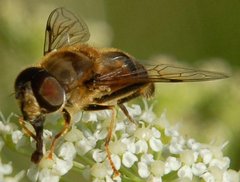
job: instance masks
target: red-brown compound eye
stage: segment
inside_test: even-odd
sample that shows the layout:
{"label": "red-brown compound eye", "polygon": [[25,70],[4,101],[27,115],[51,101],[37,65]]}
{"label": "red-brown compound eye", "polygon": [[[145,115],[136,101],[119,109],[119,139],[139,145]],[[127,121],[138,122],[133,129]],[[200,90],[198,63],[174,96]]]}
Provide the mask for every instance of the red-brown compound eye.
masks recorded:
{"label": "red-brown compound eye", "polygon": [[41,71],[43,72],[39,72],[39,74],[35,76],[31,83],[33,92],[37,101],[40,107],[45,109],[48,112],[52,112],[57,110],[63,105],[65,96],[65,92],[64,90],[58,81],[53,76],[49,75],[46,71]]}
{"label": "red-brown compound eye", "polygon": [[53,106],[58,106],[63,104],[63,90],[62,88],[55,78],[51,77],[46,77],[42,83],[40,87],[39,93],[43,98],[45,100],[50,104]]}

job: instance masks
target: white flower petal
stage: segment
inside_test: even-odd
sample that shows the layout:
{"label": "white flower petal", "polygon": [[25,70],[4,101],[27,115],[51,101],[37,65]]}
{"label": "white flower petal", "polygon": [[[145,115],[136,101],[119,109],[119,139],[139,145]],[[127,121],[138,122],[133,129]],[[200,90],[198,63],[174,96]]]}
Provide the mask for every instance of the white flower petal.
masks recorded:
{"label": "white flower petal", "polygon": [[210,172],[207,172],[205,173],[201,176],[206,182],[215,182],[215,178],[214,177]]}
{"label": "white flower petal", "polygon": [[209,148],[212,153],[215,159],[216,158],[222,158],[223,157],[223,153],[221,149],[223,147],[221,146],[210,146],[210,148]]}
{"label": "white flower petal", "polygon": [[152,131],[148,128],[137,128],[134,134],[135,136],[136,137],[140,140],[144,140],[148,141],[152,136]]}
{"label": "white flower petal", "polygon": [[6,134],[10,134],[12,130],[11,126],[7,124],[5,125],[1,120],[0,123],[0,133]]}
{"label": "white flower petal", "polygon": [[128,107],[127,105],[127,109],[130,114],[131,112],[131,115],[136,116],[138,116],[142,114],[142,111],[140,106],[135,104],[132,104],[131,107]]}
{"label": "white flower petal", "polygon": [[144,140],[140,140],[136,142],[135,145],[136,150],[135,153],[137,154],[142,153],[146,153],[148,149],[148,145],[146,141]]}
{"label": "white flower petal", "polygon": [[160,177],[150,176],[147,180],[147,182],[162,182],[162,178]]}
{"label": "white flower petal", "polygon": [[[55,182],[59,182],[60,179],[59,176],[55,176],[53,175],[51,176],[45,176],[40,178],[41,180],[39,181],[44,182],[50,182],[48,181]],[[43,175],[42,174],[42,176],[43,176]]]}
{"label": "white flower petal", "polygon": [[195,176],[200,176],[204,173],[206,172],[207,168],[205,164],[203,163],[195,163],[197,164],[193,164],[192,167],[192,171]]}
{"label": "white flower petal", "polygon": [[149,141],[150,147],[151,147],[153,151],[157,152],[162,150],[163,146],[163,145],[160,139],[159,139],[152,137]]}
{"label": "white flower petal", "polygon": [[158,130],[154,127],[151,128],[153,137],[158,138],[162,137],[161,136],[161,134],[159,130]]}
{"label": "white flower petal", "polygon": [[[79,122],[82,118],[83,116],[83,112],[79,112],[72,115],[72,122],[75,123]],[[75,126],[74,125],[74,127],[75,127]]]}
{"label": "white flower petal", "polygon": [[56,162],[57,161],[55,161],[57,157],[55,156],[57,155],[53,154],[53,159],[49,159],[48,156],[48,154],[46,153],[43,157],[38,165],[38,166],[40,169],[45,168],[53,168],[53,167]]}
{"label": "white flower petal", "polygon": [[151,105],[150,109],[147,105],[147,103],[144,99],[145,110],[140,117],[140,120],[142,120],[148,123],[151,123],[155,120],[156,116],[153,112],[152,109],[153,109]]}
{"label": "white flower petal", "polygon": [[181,166],[181,163],[177,158],[173,157],[169,156],[171,157],[168,157],[165,163],[165,174],[168,174],[169,172],[178,170]]}
{"label": "white flower petal", "polygon": [[102,140],[105,139],[108,133],[108,132],[106,128],[102,128],[104,129],[98,130],[94,133],[94,137],[98,140]]}
{"label": "white flower petal", "polygon": [[23,137],[23,133],[19,130],[16,130],[12,132],[12,140],[14,144],[17,144],[19,140]]}
{"label": "white flower petal", "polygon": [[153,156],[152,154],[143,154],[141,157],[141,162],[143,162],[149,165],[150,164],[154,161]]}
{"label": "white flower petal", "polygon": [[204,163],[207,164],[212,160],[213,155],[210,151],[209,149],[204,149],[200,150],[200,155],[202,158]]}
{"label": "white flower petal", "polygon": [[125,166],[128,168],[132,167],[133,164],[137,161],[138,161],[138,158],[132,153],[127,151],[127,152],[124,153],[122,158],[122,162],[124,165]]}
{"label": "white flower petal", "polygon": [[90,121],[97,122],[98,121],[97,117],[97,113],[91,112],[90,111],[88,120]]}
{"label": "white flower petal", "polygon": [[190,178],[188,179],[192,180],[193,176],[191,168],[188,166],[186,165],[182,167],[178,170],[178,176],[181,178]]}
{"label": "white flower petal", "polygon": [[[116,182],[120,181],[117,179],[116,180],[116,177],[115,176],[114,181],[112,178],[112,176],[111,178],[108,174],[105,178],[106,179],[102,182]],[[121,182],[121,179],[120,176],[118,177],[117,178],[120,178],[120,180]]]}
{"label": "white flower petal", "polygon": [[43,169],[39,172],[39,181],[44,182],[50,182],[48,181],[54,182],[58,182],[59,180],[60,179],[58,175],[52,173],[49,169],[45,168]]}
{"label": "white flower petal", "polygon": [[194,151],[190,150],[185,150],[181,153],[180,154],[180,158],[181,162],[187,165],[191,165],[195,162],[194,159]]}
{"label": "white flower petal", "polygon": [[180,154],[183,150],[183,145],[177,142],[173,142],[169,145],[169,149],[170,153],[175,154]]}
{"label": "white flower petal", "polygon": [[223,177],[223,182],[239,182],[240,180],[240,176],[239,172],[237,172],[233,170],[230,169],[230,170],[224,172]]}
{"label": "white flower petal", "polygon": [[54,166],[53,165],[53,170],[54,174],[56,174],[60,176],[64,175],[65,174],[71,169],[73,165],[72,161],[67,161],[57,158],[56,157],[55,162],[56,162]]}
{"label": "white flower petal", "polygon": [[96,144],[96,140],[93,138],[91,138],[87,139],[85,138],[83,139],[78,142],[76,142],[75,146],[78,154],[82,156],[86,154],[86,153],[94,148]]}
{"label": "white flower petal", "polygon": [[136,146],[134,142],[134,139],[132,138],[125,138],[121,139],[122,143],[126,144],[124,145],[127,146],[127,149],[129,152],[136,153]]}
{"label": "white flower petal", "polygon": [[165,135],[171,137],[178,137],[179,135],[179,131],[178,133],[177,129],[173,128],[165,128]]}
{"label": "white flower petal", "polygon": [[27,171],[27,176],[31,181],[36,182],[39,176],[39,170],[37,166],[38,165],[32,165]]}
{"label": "white flower petal", "polygon": [[187,142],[187,146],[194,151],[199,151],[201,147],[201,144],[197,142],[193,139],[188,139]]}
{"label": "white flower petal", "polygon": [[115,131],[122,131],[120,130],[124,131],[126,127],[126,124],[123,122],[117,122],[116,124]]}
{"label": "white flower petal", "polygon": [[219,167],[213,166],[211,167],[210,168],[209,166],[208,171],[212,172],[211,173],[214,177],[215,181],[220,181],[218,182],[222,181],[221,182],[223,181],[223,176],[224,170],[220,169]]}
{"label": "white flower petal", "polygon": [[116,154],[121,155],[126,151],[127,147],[124,143],[119,140],[112,142],[110,142],[109,147],[110,150],[112,154]]}
{"label": "white flower petal", "polygon": [[142,162],[138,162],[138,172],[139,176],[143,178],[147,178],[150,174],[150,172],[146,163]]}
{"label": "white flower petal", "polygon": [[121,160],[119,156],[114,154],[113,155],[112,153],[111,158],[117,170],[119,170],[121,166]]}
{"label": "white flower petal", "polygon": [[136,124],[131,122],[131,123],[124,124],[126,125],[126,134],[133,135],[134,135],[135,132],[137,128],[137,125]]}
{"label": "white flower petal", "polygon": [[184,138],[181,136],[177,136],[179,137],[172,137],[171,140],[171,144],[177,144],[182,147],[184,146],[185,147],[186,142]]}
{"label": "white flower petal", "polygon": [[65,140],[71,142],[76,142],[84,138],[83,134],[80,130],[75,127],[77,126],[73,126],[71,130],[64,136]]}
{"label": "white flower petal", "polygon": [[95,149],[93,152],[92,156],[95,161],[99,163],[100,162],[101,162],[106,159],[106,152],[99,149]]}
{"label": "white flower petal", "polygon": [[210,164],[208,165],[211,166],[215,166],[223,170],[227,170],[229,168],[230,164],[230,159],[228,157],[224,157],[220,159],[215,159],[211,160]]}
{"label": "white flower petal", "polygon": [[155,125],[160,126],[162,128],[169,128],[170,126],[168,119],[167,121],[166,113],[166,109],[161,115],[159,119],[155,122]]}
{"label": "white flower petal", "polygon": [[104,179],[105,176],[107,176],[107,167],[103,164],[105,163],[96,163],[92,166],[91,171],[92,176],[93,176],[100,179]]}
{"label": "white flower petal", "polygon": [[150,169],[151,173],[155,176],[163,176],[165,172],[165,163],[162,161],[153,161],[150,165]]}
{"label": "white flower petal", "polygon": [[[112,111],[108,110],[103,110],[101,111],[95,112],[97,115],[97,121],[109,120],[109,119],[112,115]],[[93,113],[92,111],[91,113]]]}
{"label": "white flower petal", "polygon": [[72,158],[74,158],[76,154],[76,150],[73,144],[74,143],[68,142],[66,142],[62,144],[59,150],[59,157],[61,157],[65,160],[70,160],[70,161],[74,159]]}
{"label": "white flower petal", "polygon": [[11,163],[5,164],[1,164],[1,160],[0,163],[0,174],[7,175],[12,173],[13,169]]}

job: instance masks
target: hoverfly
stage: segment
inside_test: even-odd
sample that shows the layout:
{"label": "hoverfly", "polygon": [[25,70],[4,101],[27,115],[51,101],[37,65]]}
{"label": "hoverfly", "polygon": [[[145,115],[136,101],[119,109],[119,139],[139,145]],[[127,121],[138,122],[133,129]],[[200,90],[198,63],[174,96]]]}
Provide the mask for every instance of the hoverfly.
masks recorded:
{"label": "hoverfly", "polygon": [[[164,64],[160,64],[152,66],[143,66],[133,57],[127,53],[114,48],[97,49],[84,43],[89,39],[90,35],[87,26],[83,20],[79,19],[71,12],[63,8],[57,8],[51,12],[46,25],[44,49],[44,56],[41,61],[40,65],[24,69],[17,77],[15,83],[15,96],[19,103],[22,116],[19,121],[23,128],[36,142],[36,149],[33,153],[31,159],[33,163],[39,163],[43,156],[43,139],[42,139],[45,116],[50,113],[58,111],[62,112],[65,123],[63,128],[54,138],[51,145],[49,156],[51,159],[57,139],[67,132],[71,126],[71,116],[75,113],[81,111],[112,110],[112,115],[108,135],[106,139],[105,146],[108,158],[115,174],[119,174],[111,159],[110,152],[108,147],[114,127],[116,114],[115,107],[118,106],[130,121],[134,122],[123,103],[140,96],[148,98],[154,94],[154,82],[189,82],[213,80],[226,78],[227,76],[221,73],[208,71],[184,68]],[[36,133],[31,132],[25,125],[25,121],[30,123],[33,127]]]}

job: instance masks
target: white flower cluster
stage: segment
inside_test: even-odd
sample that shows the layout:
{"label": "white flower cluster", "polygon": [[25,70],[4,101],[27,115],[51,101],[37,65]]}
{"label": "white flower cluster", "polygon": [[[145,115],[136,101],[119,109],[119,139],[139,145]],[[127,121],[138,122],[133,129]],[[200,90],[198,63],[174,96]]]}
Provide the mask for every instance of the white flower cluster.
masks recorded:
{"label": "white flower cluster", "polygon": [[[220,146],[216,146],[208,144],[202,144],[191,138],[184,138],[178,131],[178,127],[172,127],[167,120],[164,112],[160,118],[156,117],[152,111],[152,107],[148,108],[146,102],[144,111],[141,110],[140,106],[136,105],[127,108],[132,117],[138,122],[138,125],[129,122],[123,114],[119,111],[115,129],[109,147],[111,153],[111,157],[116,169],[120,172],[120,176],[115,176],[106,153],[105,142],[108,132],[109,121],[111,117],[111,111],[89,112],[75,118],[75,122],[70,131],[64,136],[64,140],[60,140],[52,160],[48,159],[48,151],[45,152],[45,156],[41,161],[39,165],[32,165],[28,170],[27,175],[31,181],[59,181],[61,177],[67,173],[73,168],[78,171],[84,181],[106,182],[117,181],[145,181],[150,182],[173,181],[192,181],[223,182],[240,182],[240,172],[229,169],[230,159],[222,154],[222,150],[225,145]],[[23,137],[22,132],[16,129],[12,133],[12,142],[17,146]],[[52,135],[50,131],[45,130],[44,143],[49,144]],[[74,180],[66,179],[69,182]]]}
{"label": "white flower cluster", "polygon": [[1,133],[0,138],[0,182],[19,182],[23,177],[25,172],[23,171],[21,171],[14,176],[12,175],[13,171],[13,169],[12,162],[4,163],[2,161],[2,150],[5,144],[4,139],[4,137],[12,132],[14,128],[14,124],[13,126],[9,121],[11,119],[12,115],[12,113],[6,120],[4,117],[2,113],[0,111],[0,135]]}

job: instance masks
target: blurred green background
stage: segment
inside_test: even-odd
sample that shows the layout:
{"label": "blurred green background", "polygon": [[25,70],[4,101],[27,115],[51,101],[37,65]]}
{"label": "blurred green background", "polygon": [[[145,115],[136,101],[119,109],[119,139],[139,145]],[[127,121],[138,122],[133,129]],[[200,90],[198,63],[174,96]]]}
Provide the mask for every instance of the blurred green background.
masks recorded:
{"label": "blurred green background", "polygon": [[1,87],[0,94],[0,109],[6,117],[11,112],[19,113],[13,94],[13,87],[15,78],[21,70],[40,61],[43,53],[43,43],[45,27],[48,16],[55,7],[65,7],[83,18],[88,25],[91,35],[90,44],[99,47],[114,47],[124,50],[143,62],[152,64],[165,63],[183,64],[188,67],[201,68],[224,72],[231,75],[230,79],[212,82],[176,84],[158,84],[155,99],[148,102],[154,104],[155,111],[159,115],[166,109],[169,120],[173,123],[180,123],[181,130],[189,137],[193,137],[202,142],[208,143],[212,142],[220,145],[226,141],[230,141],[224,151],[231,159],[231,169],[240,170],[240,114],[239,110],[240,98],[240,77],[239,73],[240,67],[240,1],[236,0],[200,0],[171,0],[153,0],[147,1],[133,0],[129,1],[125,0],[118,1],[104,0],[95,1],[67,0],[38,1],[34,0],[0,0],[0,52],[1,60],[0,83]]}

